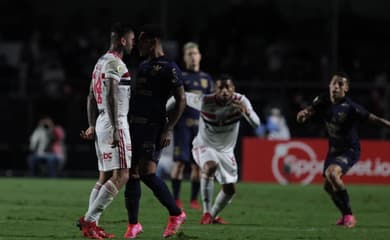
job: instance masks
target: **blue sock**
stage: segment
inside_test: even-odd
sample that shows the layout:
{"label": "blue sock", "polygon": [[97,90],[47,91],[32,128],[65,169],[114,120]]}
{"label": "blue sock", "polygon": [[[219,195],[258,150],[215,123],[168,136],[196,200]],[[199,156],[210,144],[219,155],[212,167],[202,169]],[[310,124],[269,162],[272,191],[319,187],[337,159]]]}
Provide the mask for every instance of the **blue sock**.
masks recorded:
{"label": "blue sock", "polygon": [[152,190],[154,194],[163,206],[165,206],[169,212],[170,217],[171,216],[177,216],[181,214],[181,210],[176,205],[175,201],[168,188],[164,181],[158,177],[154,174],[148,174],[150,175],[145,175],[141,176],[141,180]]}
{"label": "blue sock", "polygon": [[180,179],[173,179],[171,180],[172,186],[172,190],[174,199],[177,200],[181,197],[179,197],[180,193],[181,181]]}
{"label": "blue sock", "polygon": [[200,189],[200,181],[196,180],[192,180],[194,181],[191,181],[191,200],[197,200],[199,191]]}
{"label": "blue sock", "polygon": [[127,182],[124,194],[125,196],[125,204],[127,211],[129,224],[134,224],[138,223],[139,204],[141,196],[141,191],[140,180],[131,178]]}

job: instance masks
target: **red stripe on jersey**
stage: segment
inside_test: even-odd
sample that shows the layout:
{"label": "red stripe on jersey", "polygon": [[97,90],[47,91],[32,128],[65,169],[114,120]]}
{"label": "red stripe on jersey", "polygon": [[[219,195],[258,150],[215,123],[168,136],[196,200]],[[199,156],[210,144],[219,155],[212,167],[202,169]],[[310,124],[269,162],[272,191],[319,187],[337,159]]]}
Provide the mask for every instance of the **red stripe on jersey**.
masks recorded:
{"label": "red stripe on jersey", "polygon": [[242,96],[240,96],[236,94],[233,96],[234,101],[235,100],[241,100]]}
{"label": "red stripe on jersey", "polygon": [[130,77],[130,73],[128,72],[127,72],[123,74],[122,77],[123,78],[125,78]]}
{"label": "red stripe on jersey", "polygon": [[111,50],[109,50],[108,53],[112,54],[116,57],[121,59],[121,57],[118,52]]}
{"label": "red stripe on jersey", "polygon": [[120,128],[119,133],[119,144],[118,148],[119,152],[120,168],[123,169],[123,168],[127,168],[126,159],[126,153],[124,145],[123,132]]}
{"label": "red stripe on jersey", "polygon": [[212,119],[216,119],[216,115],[214,114],[209,113],[202,111],[201,110],[201,114],[202,114],[206,117]]}
{"label": "red stripe on jersey", "polygon": [[105,73],[102,73],[101,75],[101,79],[105,79]]}

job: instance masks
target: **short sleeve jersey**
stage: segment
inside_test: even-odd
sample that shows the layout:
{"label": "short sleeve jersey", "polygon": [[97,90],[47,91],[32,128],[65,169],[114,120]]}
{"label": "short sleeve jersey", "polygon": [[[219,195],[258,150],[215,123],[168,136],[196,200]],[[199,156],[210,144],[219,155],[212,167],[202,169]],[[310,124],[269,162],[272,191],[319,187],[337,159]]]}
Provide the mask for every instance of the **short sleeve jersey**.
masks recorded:
{"label": "short sleeve jersey", "polygon": [[176,63],[163,56],[161,57],[155,58],[142,62],[139,67],[136,81],[135,90],[131,100],[131,110],[130,112],[132,117],[141,117],[147,119],[148,122],[154,122],[158,123],[164,121],[166,117],[166,111],[165,107],[168,99],[172,94],[172,90],[183,85],[182,80],[182,74],[180,69]]}
{"label": "short sleeve jersey", "polygon": [[118,81],[119,86],[118,97],[118,113],[119,117],[127,117],[129,109],[130,93],[130,75],[126,66],[119,56],[119,55],[114,52],[109,51],[101,57],[99,59],[94,68],[93,75],[92,73],[93,89],[94,94],[98,107],[99,111],[107,111],[107,105],[108,101],[107,96],[107,79],[113,79],[114,81]]}
{"label": "short sleeve jersey", "polygon": [[313,101],[312,106],[316,112],[325,123],[328,134],[330,151],[333,152],[338,152],[348,150],[355,150],[360,151],[360,146],[358,134],[358,127],[360,122],[368,119],[369,113],[366,109],[353,101],[350,98],[346,97],[337,103],[333,104],[332,103],[329,95],[322,95],[316,97]]}

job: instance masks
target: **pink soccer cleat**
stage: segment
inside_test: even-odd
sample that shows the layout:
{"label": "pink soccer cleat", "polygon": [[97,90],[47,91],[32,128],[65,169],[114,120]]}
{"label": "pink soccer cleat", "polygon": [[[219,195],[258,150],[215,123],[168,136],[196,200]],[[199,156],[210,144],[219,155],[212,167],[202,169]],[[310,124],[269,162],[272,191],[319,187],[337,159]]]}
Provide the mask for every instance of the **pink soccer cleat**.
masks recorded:
{"label": "pink soccer cleat", "polygon": [[344,216],[341,217],[341,218],[336,221],[336,225],[343,226],[344,226]]}
{"label": "pink soccer cleat", "polygon": [[200,204],[199,204],[197,200],[191,200],[190,203],[190,207],[191,209],[202,210],[202,208]]}
{"label": "pink soccer cleat", "polygon": [[166,238],[175,235],[181,226],[185,221],[186,219],[186,215],[184,211],[182,211],[180,215],[176,216],[169,216],[168,223],[168,224],[163,234],[163,237]]}
{"label": "pink soccer cleat", "polygon": [[199,223],[202,224],[211,224],[213,223],[213,219],[210,213],[208,212],[207,212],[203,214],[201,219]]}
{"label": "pink soccer cleat", "polygon": [[215,224],[228,224],[230,223],[224,220],[224,219],[219,216],[217,216],[213,219],[212,223]]}
{"label": "pink soccer cleat", "polygon": [[352,228],[356,225],[356,221],[354,216],[350,214],[348,215],[346,215],[343,217],[344,225],[346,228]]}
{"label": "pink soccer cleat", "polygon": [[143,229],[141,224],[139,223],[135,223],[137,224],[128,224],[127,229],[124,235],[124,238],[131,239],[133,239],[137,237],[137,236],[143,232]]}

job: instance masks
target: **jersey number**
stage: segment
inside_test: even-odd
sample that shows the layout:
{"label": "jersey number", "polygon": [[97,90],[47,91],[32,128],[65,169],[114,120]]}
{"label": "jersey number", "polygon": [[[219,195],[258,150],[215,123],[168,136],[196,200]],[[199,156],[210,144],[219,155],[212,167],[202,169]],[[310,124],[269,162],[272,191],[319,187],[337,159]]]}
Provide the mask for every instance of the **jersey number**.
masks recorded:
{"label": "jersey number", "polygon": [[95,97],[98,105],[102,103],[102,81],[100,67],[97,67],[93,73],[93,89]]}

